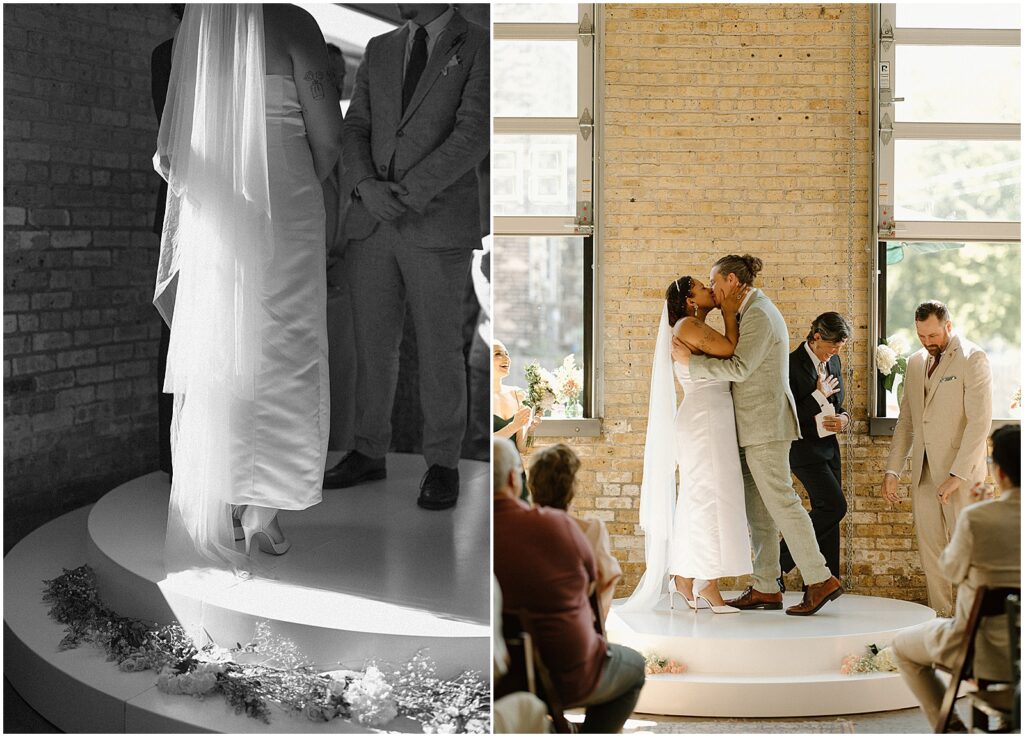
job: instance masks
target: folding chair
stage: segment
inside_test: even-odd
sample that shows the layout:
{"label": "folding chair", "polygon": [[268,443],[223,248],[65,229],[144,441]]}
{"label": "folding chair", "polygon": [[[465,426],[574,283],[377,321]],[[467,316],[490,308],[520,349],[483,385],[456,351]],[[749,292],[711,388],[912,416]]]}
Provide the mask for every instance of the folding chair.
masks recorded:
{"label": "folding chair", "polygon": [[[966,679],[971,677],[976,638],[982,621],[986,618],[1006,613],[1006,601],[1008,596],[1020,594],[1020,588],[989,588],[985,586],[978,586],[970,613],[962,644],[954,659],[953,667],[948,669],[940,664],[936,664],[937,668],[951,674],[951,680],[944,696],[939,716],[934,727],[934,733],[947,733],[960,685]],[[979,692],[987,692],[988,686],[999,682],[977,679]]]}
{"label": "folding chair", "polygon": [[536,645],[531,624],[529,613],[524,611],[511,612],[506,610],[503,614],[503,632],[510,659],[508,672],[495,685],[495,699],[517,691],[527,691],[535,695],[545,703],[555,728],[556,733],[569,734],[575,731],[564,715],[564,707],[545,664]]}

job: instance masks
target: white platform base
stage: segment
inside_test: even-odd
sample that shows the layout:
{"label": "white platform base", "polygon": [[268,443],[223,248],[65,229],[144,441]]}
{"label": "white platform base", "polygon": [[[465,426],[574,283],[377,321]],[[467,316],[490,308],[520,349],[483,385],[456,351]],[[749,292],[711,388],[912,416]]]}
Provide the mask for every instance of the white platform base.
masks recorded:
{"label": "white platform base", "polygon": [[[256,621],[266,621],[274,634],[291,639],[321,668],[360,667],[369,659],[402,663],[423,647],[438,664],[438,674],[449,678],[466,669],[489,673],[489,469],[486,463],[464,462],[460,465],[461,495],[456,509],[431,513],[414,505],[424,462],[417,456],[391,455],[388,459],[389,479],[346,490],[325,490],[323,504],[302,512],[282,513],[281,523],[294,548],[279,559],[261,555],[261,562],[271,568],[274,579],[233,580],[214,572],[175,582],[165,580],[161,560],[168,488],[165,474],[152,473],[115,489],[93,506],[67,514],[41,527],[16,545],[4,559],[4,673],[24,699],[57,727],[67,732],[366,732],[367,728],[341,720],[318,724],[276,711],[269,726],[232,712],[221,697],[201,701],[159,693],[153,672],[122,673],[92,646],[61,652],[56,649],[64,628],[51,620],[41,599],[42,581],[87,562],[96,569],[103,597],[119,612],[163,622],[176,615],[185,623],[201,623],[220,645],[249,641]],[[388,731],[419,732],[419,724],[400,718],[388,726]]]}
{"label": "white platform base", "polygon": [[[650,613],[622,613],[614,605],[607,624],[609,638],[647,654],[651,653],[686,664],[686,673],[649,675],[636,708],[641,713],[689,716],[772,717],[816,716],[893,710],[914,707],[917,703],[897,672],[844,676],[839,671],[844,656],[862,653],[868,644],[888,645],[897,631],[934,618],[934,611],[916,603],[846,594],[811,617],[792,617],[781,611],[751,611],[718,616],[707,610],[669,609],[666,598]],[[785,607],[800,602],[801,593],[785,594]]]}

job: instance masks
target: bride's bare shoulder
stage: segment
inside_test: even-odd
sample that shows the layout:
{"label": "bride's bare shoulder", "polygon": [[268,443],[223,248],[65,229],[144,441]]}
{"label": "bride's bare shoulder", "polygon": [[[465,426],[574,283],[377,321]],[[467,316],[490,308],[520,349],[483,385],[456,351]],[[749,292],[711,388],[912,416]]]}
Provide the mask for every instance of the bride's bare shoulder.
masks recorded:
{"label": "bride's bare shoulder", "polygon": [[674,333],[680,337],[684,338],[689,335],[700,335],[705,325],[703,321],[695,317],[688,316],[678,321],[674,329]]}

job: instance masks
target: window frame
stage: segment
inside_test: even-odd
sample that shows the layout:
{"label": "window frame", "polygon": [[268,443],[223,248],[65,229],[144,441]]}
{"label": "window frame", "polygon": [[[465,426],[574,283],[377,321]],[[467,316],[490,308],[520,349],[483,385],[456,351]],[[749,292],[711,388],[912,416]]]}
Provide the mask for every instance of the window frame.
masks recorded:
{"label": "window frame", "polygon": [[[870,435],[891,435],[899,418],[884,415],[885,390],[875,362],[875,347],[886,334],[886,262],[883,250],[886,243],[893,240],[909,242],[936,241],[1021,243],[1021,223],[992,221],[895,221],[894,202],[895,147],[898,140],[958,140],[1021,141],[1021,124],[996,123],[900,122],[896,120],[895,104],[899,90],[895,89],[897,45],[958,46],[1007,46],[1021,48],[1021,29],[903,28],[896,27],[896,4],[884,3],[872,7],[872,91],[871,110],[872,144],[871,268],[875,278],[871,279],[869,373],[876,380],[868,382],[868,418]],[[1018,421],[1006,418],[993,418],[993,427]],[[890,85],[886,89],[881,87],[883,68],[887,68]]]}
{"label": "window frame", "polygon": [[544,418],[535,431],[535,435],[551,437],[599,436],[604,406],[602,371],[600,296],[600,266],[598,194],[598,169],[595,164],[597,158],[599,127],[594,124],[597,117],[598,42],[601,36],[596,30],[601,22],[593,3],[578,4],[577,23],[492,23],[494,41],[528,41],[575,40],[577,44],[577,117],[493,117],[493,135],[576,135],[576,215],[554,216],[493,215],[494,239],[509,236],[582,237],[583,259],[584,343],[582,360],[584,369],[583,418]]}

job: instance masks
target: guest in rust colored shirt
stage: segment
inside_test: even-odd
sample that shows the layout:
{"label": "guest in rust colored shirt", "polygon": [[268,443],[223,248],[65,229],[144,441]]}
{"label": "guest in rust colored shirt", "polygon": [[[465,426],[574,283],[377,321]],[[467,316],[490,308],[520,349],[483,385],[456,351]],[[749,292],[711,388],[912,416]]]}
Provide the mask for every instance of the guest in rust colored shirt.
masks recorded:
{"label": "guest in rust colored shirt", "polygon": [[590,603],[590,594],[598,580],[593,550],[576,522],[560,509],[530,507],[519,500],[521,463],[515,447],[507,440],[495,438],[493,455],[494,487],[494,569],[503,593],[503,611],[529,618],[536,642],[562,703],[567,707],[586,706],[586,715],[581,730],[586,733],[619,733],[636,703],[645,678],[643,657],[633,649],[607,642],[598,630],[597,615]]}

